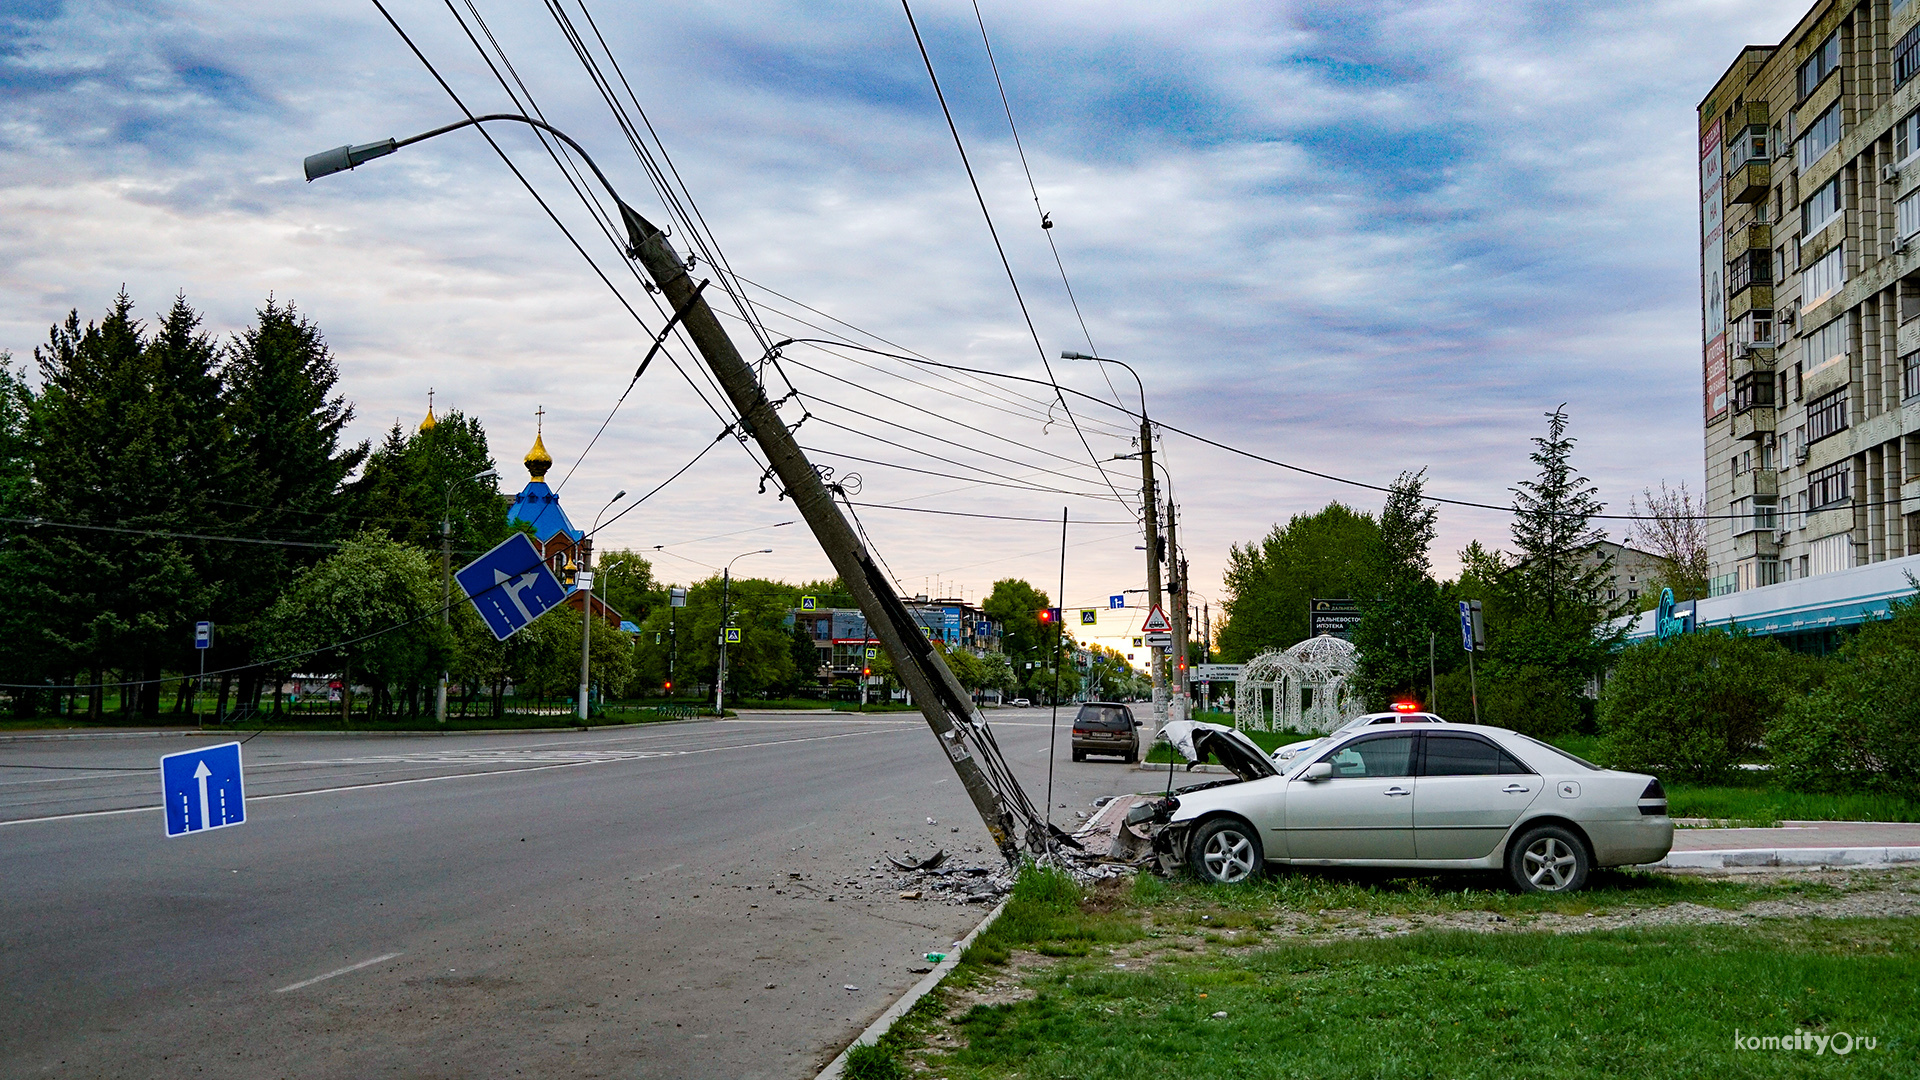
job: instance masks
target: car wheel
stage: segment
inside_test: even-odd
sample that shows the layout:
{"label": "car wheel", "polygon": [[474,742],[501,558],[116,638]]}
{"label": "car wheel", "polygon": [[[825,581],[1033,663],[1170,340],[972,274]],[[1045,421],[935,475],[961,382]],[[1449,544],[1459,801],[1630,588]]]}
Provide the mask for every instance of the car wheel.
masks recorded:
{"label": "car wheel", "polygon": [[1189,864],[1198,876],[1211,883],[1232,884],[1243,882],[1259,874],[1264,867],[1264,858],[1257,832],[1239,819],[1222,817],[1210,820],[1196,832],[1190,846]]}
{"label": "car wheel", "polygon": [[1071,760],[1075,762],[1083,762],[1085,759],[1085,751],[1075,750],[1071,754]]}
{"label": "car wheel", "polygon": [[1573,892],[1583,888],[1587,879],[1590,861],[1585,846],[1578,837],[1563,827],[1548,825],[1528,830],[1520,836],[1508,853],[1508,872],[1516,887],[1523,892]]}
{"label": "car wheel", "polygon": [[1129,764],[1140,764],[1141,756],[1137,746],[1124,757],[1125,762]]}

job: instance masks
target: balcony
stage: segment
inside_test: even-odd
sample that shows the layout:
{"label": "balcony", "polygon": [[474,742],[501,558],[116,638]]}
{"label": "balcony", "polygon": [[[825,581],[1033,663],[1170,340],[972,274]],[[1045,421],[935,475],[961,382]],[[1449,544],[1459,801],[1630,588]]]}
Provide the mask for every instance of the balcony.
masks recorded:
{"label": "balcony", "polygon": [[1772,405],[1765,406],[1752,406],[1743,411],[1736,409],[1733,419],[1733,435],[1736,440],[1759,440],[1774,434],[1776,425],[1776,410]]}
{"label": "balcony", "polygon": [[1754,204],[1764,200],[1771,186],[1770,161],[1750,159],[1728,174],[1726,185],[1728,202]]}
{"label": "balcony", "polygon": [[1777,499],[1778,491],[1778,471],[1770,468],[1754,468],[1733,478],[1731,496],[1734,500],[1753,499],[1772,501]]}

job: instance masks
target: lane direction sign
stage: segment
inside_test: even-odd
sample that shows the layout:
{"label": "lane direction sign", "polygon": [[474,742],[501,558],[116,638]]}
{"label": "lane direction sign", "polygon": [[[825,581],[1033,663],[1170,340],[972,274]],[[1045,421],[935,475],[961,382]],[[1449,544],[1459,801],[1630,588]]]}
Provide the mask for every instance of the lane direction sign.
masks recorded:
{"label": "lane direction sign", "polygon": [[566,592],[527,535],[517,532],[457,572],[454,577],[496,640],[505,640],[543,614],[564,601]]}
{"label": "lane direction sign", "polygon": [[1109,599],[1109,609],[1124,609],[1126,606],[1124,593],[1116,595],[1111,595]]}
{"label": "lane direction sign", "polygon": [[166,755],[160,759],[166,835],[170,837],[245,823],[245,811],[240,742],[229,743]]}

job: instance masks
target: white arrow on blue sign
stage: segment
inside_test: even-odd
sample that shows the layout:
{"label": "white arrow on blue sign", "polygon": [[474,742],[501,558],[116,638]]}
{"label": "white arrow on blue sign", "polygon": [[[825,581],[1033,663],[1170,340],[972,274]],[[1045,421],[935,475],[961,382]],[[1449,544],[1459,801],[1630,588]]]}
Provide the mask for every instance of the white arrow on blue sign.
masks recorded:
{"label": "white arrow on blue sign", "polygon": [[566,592],[525,533],[516,533],[457,572],[455,578],[483,621],[498,640],[504,640],[565,600]]}
{"label": "white arrow on blue sign", "polygon": [[164,815],[166,834],[170,837],[245,823],[245,811],[240,742],[225,744],[167,755],[161,758]]}

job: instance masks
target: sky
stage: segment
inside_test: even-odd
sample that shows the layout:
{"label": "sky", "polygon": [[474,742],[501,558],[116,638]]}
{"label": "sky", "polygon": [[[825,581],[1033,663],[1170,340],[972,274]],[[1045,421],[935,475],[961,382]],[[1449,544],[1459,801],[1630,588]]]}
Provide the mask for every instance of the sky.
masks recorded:
{"label": "sky", "polygon": [[[790,344],[764,378],[813,460],[849,488],[870,543],[905,591],[979,598],[1005,576],[1058,593],[1062,508],[1068,516],[1064,604],[1092,607],[1145,584],[1135,460],[1139,390],[1123,368],[1054,359],[1069,349],[1131,363],[1155,421],[1291,464],[1376,485],[1424,467],[1432,495],[1505,504],[1552,409],[1566,403],[1580,468],[1615,512],[1661,481],[1703,487],[1695,106],[1744,44],[1778,42],[1805,2],[1023,4],[915,1],[912,11],[993,223],[983,216],[901,4],[881,1],[628,4],[558,0],[626,112],[658,139],[649,161],[676,179],[728,269],[708,292],[747,359],[763,356],[742,307],[775,339],[827,336],[1036,381],[982,378],[858,351]],[[603,232],[556,162],[527,130],[489,127],[548,211],[471,128],[309,184],[300,172],[306,154],[425,131],[464,114],[373,2],[294,0],[266,3],[0,1],[0,346],[21,366],[70,308],[97,319],[122,286],[150,319],[183,294],[222,336],[244,327],[267,297],[294,304],[326,332],[362,440],[420,420],[428,401],[482,418],[507,491],[518,490],[539,407],[564,505],[582,526],[620,490],[632,501],[708,449],[696,464],[600,534],[600,548],[654,549],[662,579],[696,581],[745,551],[736,572],[798,581],[832,576],[825,558],[746,448],[720,437],[726,406],[677,340],[614,408],[666,317]],[[549,7],[529,0],[383,0],[396,23],[472,112],[521,112],[499,79],[587,148],[625,200],[652,221],[675,216]],[[1219,608],[1228,549],[1336,499],[1376,513],[1383,495],[1250,461],[1164,429],[1155,447],[1177,502],[1196,604]],[[1433,561],[1445,576],[1468,541],[1508,542],[1504,513],[1443,506]],[[983,21],[1005,89],[1004,106],[982,42]],[[1052,402],[1048,379],[1091,396]]]}

